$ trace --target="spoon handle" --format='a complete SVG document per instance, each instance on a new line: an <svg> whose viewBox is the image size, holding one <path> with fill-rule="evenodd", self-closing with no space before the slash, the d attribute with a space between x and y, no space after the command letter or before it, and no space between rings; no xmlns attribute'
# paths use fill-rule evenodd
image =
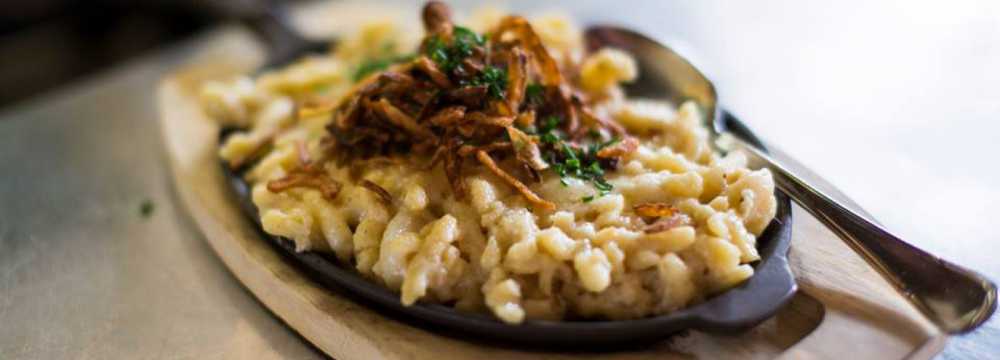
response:
<svg viewBox="0 0 1000 360"><path fill-rule="evenodd" d="M981 325L994 312L996 305L996 287L990 280L975 272L930 254L906 242L851 208L861 209L847 199L841 203L827 194L836 194L845 199L840 192L789 158L785 161L780 161L732 135L734 143L732 148L743 149L749 158L751 167L761 167L771 169L778 187L835 233L859 254L916 307L944 331L952 334L967 332ZM810 184L823 184L826 192Z"/></svg>

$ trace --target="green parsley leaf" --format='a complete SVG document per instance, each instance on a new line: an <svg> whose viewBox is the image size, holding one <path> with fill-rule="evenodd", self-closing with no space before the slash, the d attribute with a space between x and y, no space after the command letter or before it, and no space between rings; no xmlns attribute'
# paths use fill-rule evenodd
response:
<svg viewBox="0 0 1000 360"><path fill-rule="evenodd" d="M581 199L583 203L588 203L594 200L595 198L594 194L589 196L586 196Z"/></svg>
<svg viewBox="0 0 1000 360"><path fill-rule="evenodd" d="M544 101L544 88L541 84L535 83L527 85L525 92L525 97L529 103L537 105L541 105Z"/></svg>
<svg viewBox="0 0 1000 360"><path fill-rule="evenodd" d="M604 149L604 148L615 145L621 141L621 139L616 137L602 144L598 147L598 150Z"/></svg>
<svg viewBox="0 0 1000 360"><path fill-rule="evenodd" d="M566 143L564 141L562 144L561 142L563 152L568 159L577 160L576 152L575 152L573 148Z"/></svg>
<svg viewBox="0 0 1000 360"><path fill-rule="evenodd" d="M550 132L551 131L558 127L562 120L560 117L552 115L548 117L543 120L541 128L538 130L542 133Z"/></svg>
<svg viewBox="0 0 1000 360"><path fill-rule="evenodd" d="M507 74L506 70L493 66L487 66L469 85L476 86L486 85L490 96L496 99L503 99L505 95L505 91L507 84Z"/></svg>
<svg viewBox="0 0 1000 360"><path fill-rule="evenodd" d="M567 177L573 177L590 182L599 191L593 196L603 196L610 193L613 187L604 177L605 171L600 160L596 155L597 150L604 144L598 144L592 143L580 148L563 141L557 136L550 132L542 134L542 143L547 145L544 149L548 162L560 177L560 181L564 186L568 186ZM543 128L550 128L548 118L542 124Z"/></svg>
<svg viewBox="0 0 1000 360"><path fill-rule="evenodd" d="M480 46L485 45L486 41L485 37L480 35L469 29L461 26L454 26L453 30L453 34L457 42L460 43L469 45L474 44Z"/></svg>
<svg viewBox="0 0 1000 360"><path fill-rule="evenodd" d="M598 176L602 176L604 175L604 171L601 167L599 162L597 161L593 161L587 169L590 173L595 175Z"/></svg>
<svg viewBox="0 0 1000 360"><path fill-rule="evenodd" d="M602 178L601 178L594 181L594 184L597 189L603 192L608 192L612 190L613 186L604 179Z"/></svg>
<svg viewBox="0 0 1000 360"><path fill-rule="evenodd" d="M446 44L444 40L438 36L432 37L427 43L425 47L425 54L446 72L450 72L459 66L464 58L472 55L474 47L486 45L486 38L467 28L459 26L455 26L453 30L453 35L451 44Z"/></svg>
<svg viewBox="0 0 1000 360"><path fill-rule="evenodd" d="M149 199L145 199L140 203L139 213L142 218L149 218L153 213L155 209L155 204Z"/></svg>
<svg viewBox="0 0 1000 360"><path fill-rule="evenodd" d="M449 50L447 45L442 38L438 36L435 36L428 40L425 50L425 54L433 61L444 68L450 70L451 60L451 56L449 56Z"/></svg>

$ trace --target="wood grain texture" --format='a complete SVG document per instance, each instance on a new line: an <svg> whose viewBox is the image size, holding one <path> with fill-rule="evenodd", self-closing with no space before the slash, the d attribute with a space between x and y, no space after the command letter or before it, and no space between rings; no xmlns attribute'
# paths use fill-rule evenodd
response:
<svg viewBox="0 0 1000 360"><path fill-rule="evenodd" d="M204 44L204 49L190 63L164 79L158 90L161 126L175 184L186 207L219 257L245 286L276 315L324 352L338 359L450 359L473 358L523 359L544 355L549 358L580 357L613 357L617 359L674 358L844 358L855 359L928 358L940 351L948 337L941 334L842 242L801 209L796 209L790 260L801 289L792 302L773 318L744 334L723 336L691 332L646 347L606 353L538 352L451 338L385 316L314 283L260 238L254 224L243 216L225 184L216 155L218 127L203 115L197 104L196 89L201 82L250 71L261 62L261 52L244 31L232 30L218 33Z"/></svg>

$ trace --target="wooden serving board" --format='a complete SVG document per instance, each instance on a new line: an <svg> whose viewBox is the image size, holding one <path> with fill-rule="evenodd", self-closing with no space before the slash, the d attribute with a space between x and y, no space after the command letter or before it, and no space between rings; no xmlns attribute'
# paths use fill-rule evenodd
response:
<svg viewBox="0 0 1000 360"><path fill-rule="evenodd" d="M858 256L807 213L796 207L790 261L801 291L773 318L746 333L734 335L714 335L692 331L645 347L602 353L553 352L497 346L445 336L384 316L312 281L261 238L253 223L243 215L224 180L216 155L218 127L199 110L196 91L203 81L249 72L262 62L262 53L247 32L232 28L219 30L208 37L188 64L165 78L158 89L161 127L174 180L181 198L216 253L243 284L278 317L320 349L336 359L466 359L471 358L510 359L582 357L635 358L821 358L860 359L929 358L940 351L948 339L913 308Z"/></svg>

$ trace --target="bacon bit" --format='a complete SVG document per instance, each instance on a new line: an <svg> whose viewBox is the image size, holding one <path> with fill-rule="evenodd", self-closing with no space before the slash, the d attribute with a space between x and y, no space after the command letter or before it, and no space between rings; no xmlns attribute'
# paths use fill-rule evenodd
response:
<svg viewBox="0 0 1000 360"><path fill-rule="evenodd" d="M383 117L391 123L407 131L416 136L423 138L427 138L435 136L429 130L421 126L410 116L404 113L385 98L381 98L378 102L374 103L372 107Z"/></svg>
<svg viewBox="0 0 1000 360"><path fill-rule="evenodd" d="M634 211L639 215L645 217L667 217L679 212L674 206L664 203L656 202L658 203L645 203L634 206Z"/></svg>
<svg viewBox="0 0 1000 360"><path fill-rule="evenodd" d="M638 141L633 137L628 137L615 144L604 148L597 152L597 157L606 159L611 158L617 158L633 152L638 148Z"/></svg>
<svg viewBox="0 0 1000 360"><path fill-rule="evenodd" d="M678 212L670 216L661 218L652 224L646 226L643 230L646 233L654 233L666 231L681 226L691 225L691 219L688 215Z"/></svg>
<svg viewBox="0 0 1000 360"><path fill-rule="evenodd" d="M393 200L391 194L386 190L380 186L368 180L362 180L360 183L363 187L375 193L379 198L381 202L385 205L391 205Z"/></svg>
<svg viewBox="0 0 1000 360"><path fill-rule="evenodd" d="M530 203L551 212L556 208L555 204L540 197L532 191L524 184L506 172L499 168L492 158L483 150L478 150L476 153L477 159L492 172L519 191Z"/></svg>
<svg viewBox="0 0 1000 360"><path fill-rule="evenodd" d="M273 193L278 193L296 187L306 187L313 188L321 192L323 196L329 200L335 200L341 189L340 183L332 179L321 169L316 168L312 166L307 166L293 170L283 178L269 181L266 186L268 190Z"/></svg>
<svg viewBox="0 0 1000 360"><path fill-rule="evenodd" d="M428 119L427 121L437 126L446 127L458 123L465 115L465 107L461 106L450 106L439 111Z"/></svg>
<svg viewBox="0 0 1000 360"><path fill-rule="evenodd" d="M443 88L451 88L452 84L447 75L440 70L435 63L425 56L421 56L415 60L415 66L428 75L435 84Z"/></svg>

